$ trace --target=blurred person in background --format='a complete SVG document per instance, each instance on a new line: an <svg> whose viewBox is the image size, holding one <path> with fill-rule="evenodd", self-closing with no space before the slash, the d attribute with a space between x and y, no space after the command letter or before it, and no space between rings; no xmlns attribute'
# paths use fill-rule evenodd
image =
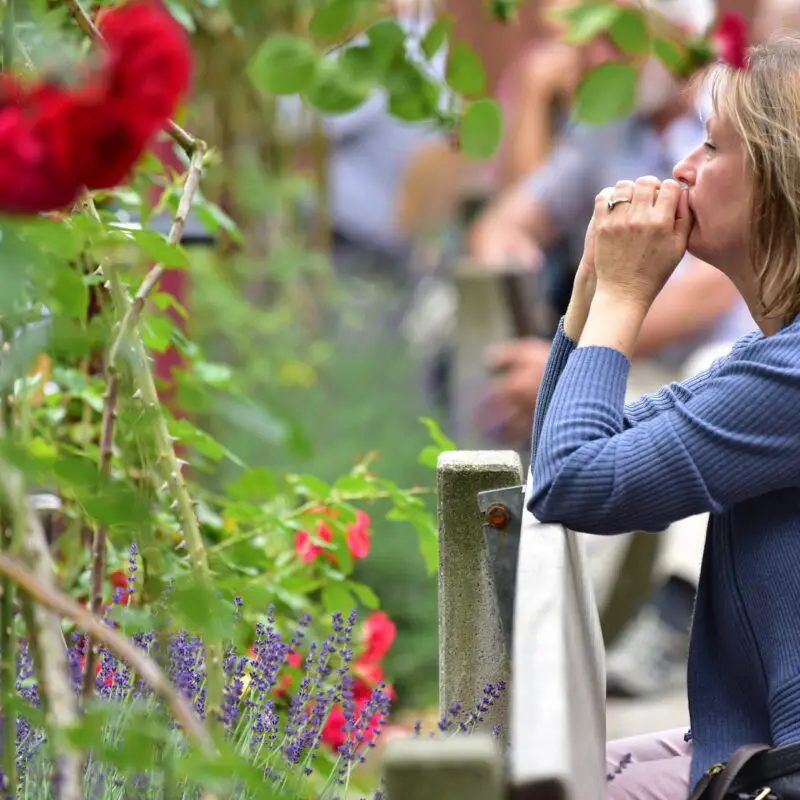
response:
<svg viewBox="0 0 800 800"><path fill-rule="evenodd" d="M388 284L390 298L383 298L396 307L373 312L370 308L372 295L366 292L361 311L380 320L382 329L396 331L404 313L409 298L411 238L405 219L411 212L404 208L408 174L415 162L431 147L441 147L445 140L430 122L409 123L390 114L387 93L381 89L375 91L360 107L343 114L322 115L319 121L328 143L326 186L333 266L339 276L369 284ZM406 45L409 58L419 64L437 83L444 80L447 53L444 47L429 61L423 57L420 44L435 17L432 0L394 0L387 5L407 35ZM296 139L307 138L313 130L314 114L298 96L279 98L278 111L283 133ZM347 46L362 45L366 38L359 36Z"/></svg>
<svg viewBox="0 0 800 800"><path fill-rule="evenodd" d="M643 66L636 111L631 117L602 127L578 125L568 127L561 142L538 168L503 192L473 226L469 241L471 255L490 266L517 262L540 270L547 251L555 246L565 247L572 269L579 262L586 228L591 217L596 194L606 185L648 174L666 179L680 156L704 140L704 128L691 93L675 79L661 63L652 58ZM633 399L706 368L714 359L726 353L739 337L755 328L753 319L729 279L711 266L687 255L652 307L642 330L628 384L628 396ZM684 684L689 631L704 542L706 514L676 523L663 538L656 567L656 581L651 596L609 649L607 661L609 695L641 697L680 687ZM495 375L482 411L485 428L501 432L507 442L522 442L529 436L535 402L550 346L547 339L525 339L498 345L488 356L488 365ZM621 559L624 539L612 543L612 537L592 537L587 544L600 606L608 591L609 547L615 551L613 560ZM655 7L675 22L701 31L710 21L696 16L704 11L702 4L672 1ZM581 70L623 57L607 36L601 36L581 48Z"/></svg>

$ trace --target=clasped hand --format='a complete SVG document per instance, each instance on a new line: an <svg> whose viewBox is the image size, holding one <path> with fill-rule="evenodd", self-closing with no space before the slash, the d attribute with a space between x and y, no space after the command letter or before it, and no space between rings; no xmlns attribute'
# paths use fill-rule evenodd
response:
<svg viewBox="0 0 800 800"><path fill-rule="evenodd" d="M596 197L592 226L594 230L594 255L597 290L612 294L648 308L684 256L693 221L688 205L687 192L673 179L663 181L647 176L634 181L619 181L615 187L605 189ZM618 201L611 209L608 204L611 200Z"/></svg>

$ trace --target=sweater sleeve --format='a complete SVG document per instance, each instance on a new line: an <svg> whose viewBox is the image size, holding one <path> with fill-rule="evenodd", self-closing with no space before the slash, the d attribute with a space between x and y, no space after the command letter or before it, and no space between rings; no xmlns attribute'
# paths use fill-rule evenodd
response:
<svg viewBox="0 0 800 800"><path fill-rule="evenodd" d="M565 334L563 317L559 322L557 330L552 343L536 402L531 443L531 464L534 463L543 422L560 376L567 363L569 357L576 347L576 343Z"/></svg>
<svg viewBox="0 0 800 800"><path fill-rule="evenodd" d="M720 513L735 504L780 488L796 485L800 479L800 459L793 457L800 445L800 427L795 423L800 402L800 325L770 337L752 338L721 364L700 393L628 429L624 424L624 398L629 362L620 352L605 347L584 347L571 354L552 395L539 437L529 509L542 522L558 522L580 531L611 534L637 530L663 530L673 521L704 512Z"/></svg>
<svg viewBox="0 0 800 800"><path fill-rule="evenodd" d="M708 369L684 381L669 383L656 393L645 395L635 401L625 404L623 424L626 428L646 421L661 413L671 410L677 406L684 404L705 390L712 379L729 359L735 357L740 350L759 338L760 333L751 333L739 340L732 348L731 352L713 362Z"/></svg>

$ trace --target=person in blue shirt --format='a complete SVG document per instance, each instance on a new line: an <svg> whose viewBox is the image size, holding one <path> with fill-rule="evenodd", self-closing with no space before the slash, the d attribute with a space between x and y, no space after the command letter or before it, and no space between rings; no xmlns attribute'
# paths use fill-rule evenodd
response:
<svg viewBox="0 0 800 800"><path fill-rule="evenodd" d="M598 194L570 302L553 343L537 403L532 436L532 488L528 508L537 519L605 536L636 529L662 530L676 520L707 512L709 519L690 641L688 684L691 736L684 729L608 745L609 798L685 798L706 772L746 744L763 743L775 747L800 741L800 454L800 36L780 38L751 50L747 69L715 68L711 75L712 110L706 120L706 140L677 163L673 179L642 178L620 182ZM720 270L733 282L759 327L703 373L626 405L626 380L645 315L687 252Z"/></svg>

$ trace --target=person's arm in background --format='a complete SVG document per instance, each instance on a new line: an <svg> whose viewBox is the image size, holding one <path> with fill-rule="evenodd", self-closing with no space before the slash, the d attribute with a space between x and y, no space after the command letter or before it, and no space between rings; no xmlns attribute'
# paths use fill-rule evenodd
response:
<svg viewBox="0 0 800 800"><path fill-rule="evenodd" d="M596 173L598 145L602 150L602 133L597 129L580 126L570 130L539 169L502 193L478 218L468 233L468 254L488 266L505 266L518 262L535 268L541 260L541 252L577 225L589 224L594 195L598 189Z"/></svg>
<svg viewBox="0 0 800 800"><path fill-rule="evenodd" d="M507 188L532 173L545 162L553 146L553 114L556 103L569 104L580 77L580 61L577 49L563 43L546 41L535 45L498 89L509 121L506 135L498 157L498 184L501 189Z"/></svg>
<svg viewBox="0 0 800 800"><path fill-rule="evenodd" d="M673 345L696 336L708 330L728 312L732 309L739 296L737 290L725 275L707 263L692 258L693 262L686 272L676 277L665 285L650 308L642 326L634 352L636 358L648 357L665 347Z"/></svg>

